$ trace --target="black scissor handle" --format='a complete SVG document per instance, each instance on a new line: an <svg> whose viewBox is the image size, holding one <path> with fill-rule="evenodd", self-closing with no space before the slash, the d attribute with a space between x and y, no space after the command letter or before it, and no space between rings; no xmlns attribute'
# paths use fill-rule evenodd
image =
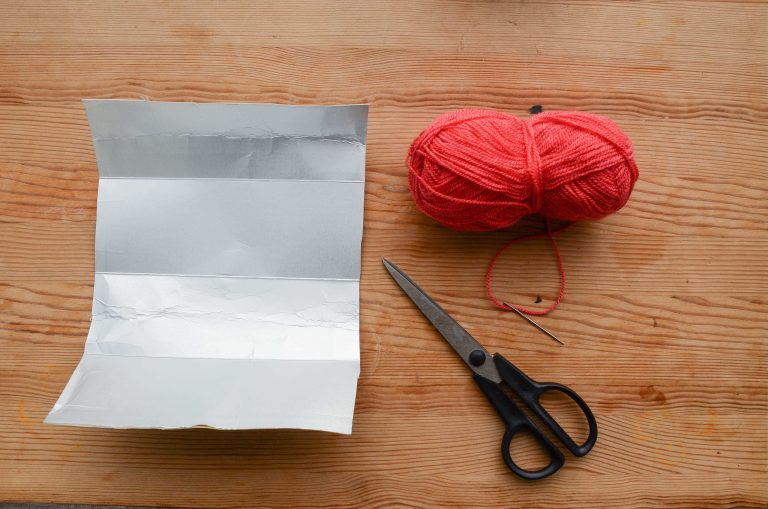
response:
<svg viewBox="0 0 768 509"><path fill-rule="evenodd" d="M498 384L475 373L474 379L489 401L494 407L505 423L506 427L501 444L501 450L502 456L508 468L513 472L524 479L533 480L544 478L554 473L561 468L564 462L564 456L540 431L507 394L502 390ZM516 464L510 454L510 444L515 435L524 431L530 432L536 440L546 451L550 460L548 465L538 470L530 470L524 469Z"/></svg>
<svg viewBox="0 0 768 509"><path fill-rule="evenodd" d="M534 381L501 355L497 353L494 357L494 362L502 378L539 419L540 418L555 435L568 449L571 453L578 457L586 455L595 445L597 438L597 425L596 420L591 410L583 399L573 390L563 385L556 383L542 383ZM540 403L540 398L544 392L559 391L574 401L582 411L587 421L589 428L588 436L582 445L577 444L546 410Z"/></svg>

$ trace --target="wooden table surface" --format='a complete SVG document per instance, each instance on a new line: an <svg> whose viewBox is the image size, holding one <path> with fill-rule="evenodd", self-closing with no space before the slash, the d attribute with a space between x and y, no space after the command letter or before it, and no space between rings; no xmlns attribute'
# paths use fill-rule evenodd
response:
<svg viewBox="0 0 768 509"><path fill-rule="evenodd" d="M767 507L768 406L766 321L768 190L766 81L768 5L748 2L685 3L402 1L184 3L170 0L154 2L2 2L0 20L0 501L17 501L217 507L711 507ZM352 436L302 431L112 430L46 426L42 422L80 359L89 322L92 293L97 168L81 98L149 98L155 100L370 104L361 304L361 372ZM502 233L466 234L449 231L417 212L408 192L404 159L410 140L438 114L466 105L493 108L524 116L534 103L546 109L583 109L613 117L634 141L641 177L626 208L607 219L579 224L560 238L568 276L568 296L560 309L540 321L568 343L561 348L513 315L495 310L484 296L482 280L487 261L503 242L537 226L534 220ZM501 424L453 353L393 284L380 263L387 255L408 271L491 350L503 352L535 377L565 382L583 395L598 416L601 436L594 451L583 459L568 458L564 469L544 482L524 482L507 472L498 454ZM514 303L527 304L554 296L556 274L548 244L536 241L513 249L499 266L496 290Z"/></svg>

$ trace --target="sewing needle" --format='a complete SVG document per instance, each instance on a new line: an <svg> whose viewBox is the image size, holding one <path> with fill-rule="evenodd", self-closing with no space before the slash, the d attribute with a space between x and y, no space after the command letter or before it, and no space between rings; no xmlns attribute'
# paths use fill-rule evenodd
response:
<svg viewBox="0 0 768 509"><path fill-rule="evenodd" d="M564 343L556 336L545 328L510 304L505 302L503 304L507 306L516 313L535 327L556 341L560 344L564 346Z"/></svg>

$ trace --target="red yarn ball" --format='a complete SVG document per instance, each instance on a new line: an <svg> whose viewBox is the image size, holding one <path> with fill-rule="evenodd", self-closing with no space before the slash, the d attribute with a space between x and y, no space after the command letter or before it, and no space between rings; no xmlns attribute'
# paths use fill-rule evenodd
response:
<svg viewBox="0 0 768 509"><path fill-rule="evenodd" d="M451 228L459 230L483 231L509 227L525 215L539 212L549 218L569 221L601 218L618 210L626 203L638 177L631 141L611 120L591 113L560 111L542 113L525 119L490 110L464 109L447 113L439 117L413 141L407 157L410 189L417 206L427 215Z"/></svg>

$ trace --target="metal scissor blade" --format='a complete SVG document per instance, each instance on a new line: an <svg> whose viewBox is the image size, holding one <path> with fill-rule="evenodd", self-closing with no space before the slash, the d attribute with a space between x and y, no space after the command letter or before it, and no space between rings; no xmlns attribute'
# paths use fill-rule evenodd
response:
<svg viewBox="0 0 768 509"><path fill-rule="evenodd" d="M494 364L492 356L457 322L399 268L387 259L383 259L383 264L397 283L470 368L476 373L496 383L501 383L501 378L497 369Z"/></svg>

